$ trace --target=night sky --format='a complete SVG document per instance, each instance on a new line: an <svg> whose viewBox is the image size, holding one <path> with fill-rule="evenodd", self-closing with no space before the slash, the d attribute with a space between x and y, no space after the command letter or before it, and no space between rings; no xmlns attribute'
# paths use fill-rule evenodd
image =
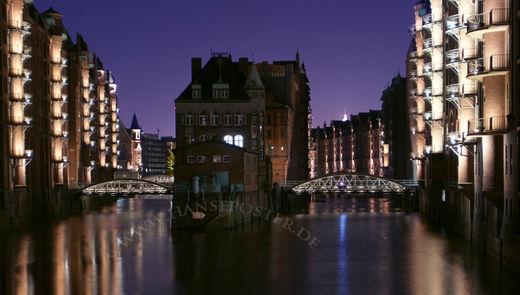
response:
<svg viewBox="0 0 520 295"><path fill-rule="evenodd" d="M174 101L191 80L191 57L202 57L204 65L210 57L211 51L229 51L235 61L240 57L254 57L255 62L294 59L297 50L306 67L311 89L313 126L322 125L324 121L341 118L345 108L349 114L380 108L381 92L398 70L404 75L406 51L410 42L408 27L413 21L413 3L418 0L359 0L301 0L295 1L273 0L149 0L145 1L129 0L33 0L40 13L51 6L64 16L63 22L74 40L76 32L80 32L88 44L89 50L99 55L106 68L113 71L120 93L119 100L120 116L126 126L130 125L132 113L136 112L140 123L145 132L151 132L159 127L161 136L174 135Z"/></svg>

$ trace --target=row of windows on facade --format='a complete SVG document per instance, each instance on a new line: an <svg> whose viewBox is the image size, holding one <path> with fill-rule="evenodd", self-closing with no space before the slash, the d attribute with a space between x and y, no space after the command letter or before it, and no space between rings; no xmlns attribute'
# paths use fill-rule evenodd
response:
<svg viewBox="0 0 520 295"><path fill-rule="evenodd" d="M187 158L187 163L190 164L205 164L206 162L206 156L204 155L196 155L198 156L192 155L188 155ZM212 163L219 164L219 163L223 163L227 164L232 162L231 159L231 155L213 155L212 158Z"/></svg>
<svg viewBox="0 0 520 295"><path fill-rule="evenodd" d="M229 98L229 90L225 89L214 89L213 92L213 97L214 99L223 98ZM199 89L192 89L192 98L195 99L200 99L201 97L201 90Z"/></svg>
<svg viewBox="0 0 520 295"><path fill-rule="evenodd" d="M198 126L216 126L220 125L219 114L216 112L212 112L209 114L205 111L201 111L198 115ZM223 116L222 126L233 126L233 118L234 116L234 126L241 126L245 125L245 115L241 112L236 112L233 116L231 112L226 112ZM184 118L184 122L185 126L194 126L194 113L191 111L186 111Z"/></svg>
<svg viewBox="0 0 520 295"><path fill-rule="evenodd" d="M241 135L234 135L236 136L229 135L225 135L223 139L228 144L234 145L240 147L244 147L244 137ZM208 135L204 134L200 136L199 137L199 141L203 142L208 140L209 139ZM193 135L189 135L188 134L187 139L188 144L190 144L195 141L194 140L192 136Z"/></svg>

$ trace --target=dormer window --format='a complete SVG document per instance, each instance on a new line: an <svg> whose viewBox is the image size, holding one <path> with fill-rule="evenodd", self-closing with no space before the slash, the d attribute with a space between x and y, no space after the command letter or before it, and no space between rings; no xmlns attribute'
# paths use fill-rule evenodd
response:
<svg viewBox="0 0 520 295"><path fill-rule="evenodd" d="M213 98L216 99L228 99L229 97L229 84L220 82L221 83L213 83Z"/></svg>
<svg viewBox="0 0 520 295"><path fill-rule="evenodd" d="M199 84L192 84L191 91L192 89L192 98L195 99L201 99L201 85Z"/></svg>

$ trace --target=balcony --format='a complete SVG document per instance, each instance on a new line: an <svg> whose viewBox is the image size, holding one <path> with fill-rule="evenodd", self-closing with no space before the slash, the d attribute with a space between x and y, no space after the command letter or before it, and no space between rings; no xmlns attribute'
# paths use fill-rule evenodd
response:
<svg viewBox="0 0 520 295"><path fill-rule="evenodd" d="M68 114L67 113L63 113L59 115L53 115L50 117L54 120L57 120L66 121L68 117Z"/></svg>
<svg viewBox="0 0 520 295"><path fill-rule="evenodd" d="M459 40L460 38L459 34L460 30L464 28L464 26L462 20L461 15L457 14L456 15L452 15L447 17L446 20L446 33L451 36L456 40Z"/></svg>
<svg viewBox="0 0 520 295"><path fill-rule="evenodd" d="M423 40L423 48L424 50L429 49L431 49L433 45L433 41L432 38L428 38Z"/></svg>
<svg viewBox="0 0 520 295"><path fill-rule="evenodd" d="M468 120L468 135L479 135L494 134L498 134L506 132L508 125L508 121L506 116L492 116L494 117L480 118L477 120Z"/></svg>
<svg viewBox="0 0 520 295"><path fill-rule="evenodd" d="M509 70L509 54L496 54L486 58L479 58L472 60L468 62L468 70L467 75L468 79L480 80L484 77L489 76L501 75L506 74Z"/></svg>
<svg viewBox="0 0 520 295"><path fill-rule="evenodd" d="M32 159L33 153L34 155L34 150L29 149L25 149L24 153L20 155L15 154L10 156L12 157L10 158L17 159Z"/></svg>
<svg viewBox="0 0 520 295"><path fill-rule="evenodd" d="M25 116L20 120L12 120L11 123L13 125L30 126L32 125L32 120L34 120L30 117Z"/></svg>
<svg viewBox="0 0 520 295"><path fill-rule="evenodd" d="M24 55L28 55L31 56L32 50L32 48L30 46L26 45L24 45L23 48L23 53Z"/></svg>
<svg viewBox="0 0 520 295"><path fill-rule="evenodd" d="M426 124L432 129L434 129L443 128L442 119L443 119L443 115L441 112L437 113L433 112L424 112L423 115L423 119Z"/></svg>
<svg viewBox="0 0 520 295"><path fill-rule="evenodd" d="M65 131L60 132L62 133L56 134L51 135L56 138L61 138L65 139L68 138L68 133L69 132Z"/></svg>
<svg viewBox="0 0 520 295"><path fill-rule="evenodd" d="M417 135L424 134L425 132L425 130L420 130L415 127L411 127L410 130L411 134L413 135Z"/></svg>
<svg viewBox="0 0 520 295"><path fill-rule="evenodd" d="M483 49L475 48L463 48L461 53L462 57L463 60L467 61L483 57L482 50Z"/></svg>
<svg viewBox="0 0 520 295"><path fill-rule="evenodd" d="M19 22L16 22L12 27L10 24L9 29L9 30L18 32L23 35L21 36L24 38L29 35L30 35L31 26L30 23L23 21Z"/></svg>
<svg viewBox="0 0 520 295"><path fill-rule="evenodd" d="M24 109L28 106L32 104L32 97L30 96L24 96L24 98L18 99L19 98L9 97L9 100L13 103L22 103L24 105Z"/></svg>
<svg viewBox="0 0 520 295"><path fill-rule="evenodd" d="M439 112L439 113L432 112L428 111L423 113L423 117L424 121L435 121L442 120L442 116L443 114Z"/></svg>
<svg viewBox="0 0 520 295"><path fill-rule="evenodd" d="M457 63L461 62L462 50L458 48L454 49L446 51L446 61L448 65L450 64Z"/></svg>
<svg viewBox="0 0 520 295"><path fill-rule="evenodd" d="M467 24L467 29L468 35L476 35L473 37L481 38L484 33L487 33L501 31L507 29L509 21L509 9L505 8L495 8L486 13L478 14L468 17Z"/></svg>
<svg viewBox="0 0 520 295"><path fill-rule="evenodd" d="M448 98L451 97L458 97L462 94L461 90L462 88L460 84L456 83L455 84L451 84L446 86L446 93Z"/></svg>
<svg viewBox="0 0 520 295"><path fill-rule="evenodd" d="M434 97L439 97L443 95L438 91L431 88L433 87L428 87L424 89L423 94L423 99L431 104Z"/></svg>
<svg viewBox="0 0 520 295"><path fill-rule="evenodd" d="M416 31L416 26L417 25L413 24L409 26L409 33L411 37L415 38L416 37L417 29Z"/></svg>
<svg viewBox="0 0 520 295"><path fill-rule="evenodd" d="M422 17L423 24L423 28L430 30L431 30L433 23L433 19L431 14L427 14Z"/></svg>
<svg viewBox="0 0 520 295"><path fill-rule="evenodd" d="M448 2L450 2L456 6L457 7L459 7L461 3L462 0L448 0Z"/></svg>
<svg viewBox="0 0 520 295"><path fill-rule="evenodd" d="M441 153L443 152L443 148L444 147L440 146L424 145L423 150L423 151L425 155L429 155L433 153Z"/></svg>
<svg viewBox="0 0 520 295"><path fill-rule="evenodd" d="M411 109L410 107L410 114L414 116L419 115L419 114L416 107L412 107Z"/></svg>

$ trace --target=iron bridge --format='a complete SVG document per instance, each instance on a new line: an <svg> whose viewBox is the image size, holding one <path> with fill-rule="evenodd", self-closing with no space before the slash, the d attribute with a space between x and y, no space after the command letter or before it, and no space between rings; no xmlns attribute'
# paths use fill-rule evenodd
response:
<svg viewBox="0 0 520 295"><path fill-rule="evenodd" d="M120 179L118 180L114 180L92 185L89 186L82 189L81 193L87 195L96 195L111 194L115 195L136 194L165 194L174 192L172 188L163 184L140 179Z"/></svg>
<svg viewBox="0 0 520 295"><path fill-rule="evenodd" d="M301 183L292 187L292 191L297 193L310 192L308 193L321 192L334 192L357 193L403 193L407 191L409 187L395 181L370 175L352 174L336 174L314 179Z"/></svg>

